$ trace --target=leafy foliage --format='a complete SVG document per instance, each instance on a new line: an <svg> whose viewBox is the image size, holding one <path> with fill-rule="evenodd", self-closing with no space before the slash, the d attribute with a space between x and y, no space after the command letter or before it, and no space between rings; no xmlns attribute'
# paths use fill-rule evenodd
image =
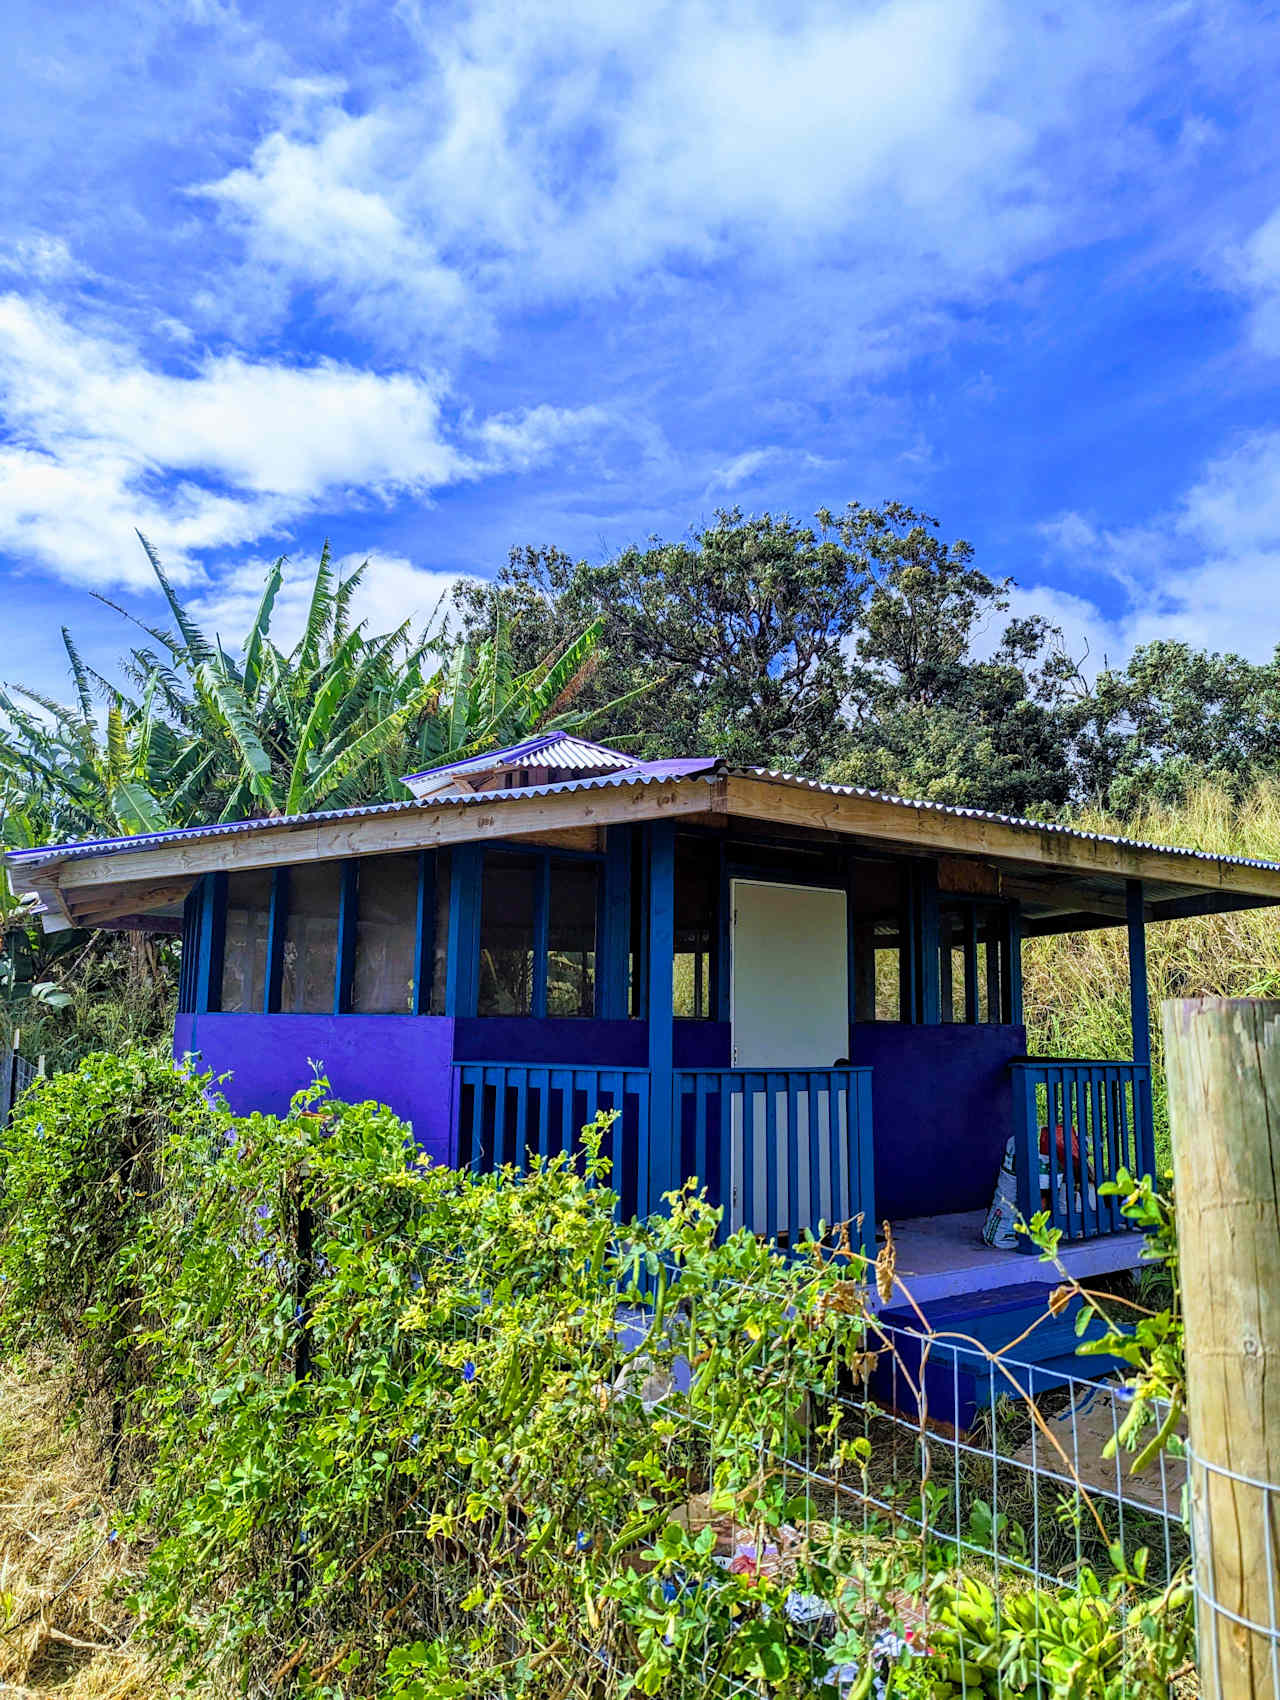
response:
<svg viewBox="0 0 1280 1700"><path fill-rule="evenodd" d="M922 1654L889 1671L894 1692L947 1695L998 1665L1013 1689L1058 1697L1115 1692L1154 1699L1187 1637L1182 1596L1145 1585L1142 1559L1117 1553L1114 1579L1000 1603L865 1505L869 1442L845 1429L842 1384L868 1367L865 1294L857 1271L814 1245L791 1261L745 1232L719 1243L716 1213L686 1189L653 1222L618 1226L601 1150L605 1121L586 1130L581 1165L558 1157L525 1175L457 1173L419 1160L403 1126L385 1108L333 1104L319 1080L285 1117L232 1118L199 1077L139 1056L88 1059L77 1074L36 1087L24 1102L0 1185L0 1262L9 1346L70 1341L88 1379L109 1374L119 1396L135 1539L151 1551L135 1604L142 1628L181 1682L209 1673L246 1690L288 1678L313 1695L423 1700L465 1695L692 1695L739 1683L778 1697L834 1693L833 1667L848 1659L870 1691L871 1599L920 1593L926 1572L936 1575ZM749 1537L749 1556L727 1568L691 1511L698 1499ZM841 1520L815 1499L810 1467L819 1457L826 1488L863 1509ZM797 1597L825 1602L816 1616L792 1609Z"/></svg>
<svg viewBox="0 0 1280 1700"><path fill-rule="evenodd" d="M0 691L0 771L6 844L18 845L79 836L118 835L263 814L291 814L407 795L398 776L583 719L573 701L591 675L601 627L590 621L524 667L515 666L509 626L498 616L485 632L455 641L437 620L415 635L408 621L391 633L372 636L349 619L365 568L338 580L326 545L318 566L302 634L288 652L271 640L271 623L286 564L280 559L269 568L254 622L234 653L204 633L177 593L153 548L142 541L175 623L172 630L142 625L146 640L122 660L123 682L111 682L85 666L68 631L63 631L75 701L70 707L16 687Z"/></svg>
<svg viewBox="0 0 1280 1700"><path fill-rule="evenodd" d="M1011 578L982 570L969 543L942 538L937 521L899 502L820 510L811 526L781 515L724 510L677 544L654 540L596 565L575 561L554 547L517 548L492 585L465 584L456 595L465 626L482 632L505 609L529 660L583 621L604 621L600 666L584 698L601 707L660 672L662 692L601 715L601 737L633 740L645 754L719 753L745 763L783 766L909 795L1020 813L1057 814L1088 803L1128 812L1153 796L1176 801L1208 779L1239 793L1255 775L1280 773L1280 655L1263 665L1159 642L1091 678L1056 629L1040 618L1009 618Z"/></svg>

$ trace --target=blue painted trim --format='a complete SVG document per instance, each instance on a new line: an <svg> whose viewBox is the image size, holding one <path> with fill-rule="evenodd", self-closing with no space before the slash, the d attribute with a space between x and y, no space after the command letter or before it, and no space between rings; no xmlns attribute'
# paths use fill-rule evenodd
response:
<svg viewBox="0 0 1280 1700"><path fill-rule="evenodd" d="M731 877L726 847L721 837L719 850L718 906L715 955L713 969L715 980L715 1002L716 1020L728 1024L731 1019Z"/></svg>
<svg viewBox="0 0 1280 1700"><path fill-rule="evenodd" d="M1155 1176L1154 1120L1150 1068L1151 1058L1150 1019L1143 884L1139 879L1126 880L1126 902L1133 1053L1133 1059L1138 1071L1133 1090L1136 1153L1139 1172Z"/></svg>
<svg viewBox="0 0 1280 1700"><path fill-rule="evenodd" d="M675 919L674 900L674 822L656 821L645 828L645 859L649 868L648 937L649 941L648 1012L649 1066L650 1070L649 1197L639 1205L643 1213L651 1213L659 1204L663 1194L679 1185L679 1130L673 1120L674 966Z"/></svg>
<svg viewBox="0 0 1280 1700"><path fill-rule="evenodd" d="M436 859L433 850L421 850L418 854L418 883L415 928L413 1014L424 1015L429 1013L434 965L436 917Z"/></svg>
<svg viewBox="0 0 1280 1700"><path fill-rule="evenodd" d="M1148 1067L1150 1062L1150 1026L1143 887L1139 879L1126 880L1126 915L1127 919L1133 1054L1134 1062Z"/></svg>
<svg viewBox="0 0 1280 1700"><path fill-rule="evenodd" d="M546 1018L547 1007L548 957L550 910L550 859L546 852L537 852L535 868L533 949L533 981L531 995L531 1014L538 1019Z"/></svg>
<svg viewBox="0 0 1280 1700"><path fill-rule="evenodd" d="M482 856L482 846L476 843L454 845L451 856L451 885L446 982L445 1014L454 1017L475 1016L478 1000L479 936Z"/></svg>
<svg viewBox="0 0 1280 1700"><path fill-rule="evenodd" d="M342 864L339 901L333 1013L339 1015L351 1012L352 985L354 973L358 910L358 872L355 860L347 860Z"/></svg>
<svg viewBox="0 0 1280 1700"><path fill-rule="evenodd" d="M1024 1020L1021 910L1019 904L1015 901L1009 904L1007 915L1007 958L1005 982L1006 986L1005 995L1009 1025L1021 1026Z"/></svg>
<svg viewBox="0 0 1280 1700"><path fill-rule="evenodd" d="M941 1004L938 900L936 863L926 860L914 870L918 897L920 971L917 1020L923 1025L938 1025L941 1021Z"/></svg>
<svg viewBox="0 0 1280 1700"><path fill-rule="evenodd" d="M847 992L847 1012L849 1032L847 1047L852 1041L852 1030L856 1022L857 957L854 916L855 901L856 861L854 856L846 851L845 858Z"/></svg>
<svg viewBox="0 0 1280 1700"><path fill-rule="evenodd" d="M200 927L195 993L195 1010L200 1013L219 1011L220 1005L223 950L225 931L227 876L224 871L203 876L201 884Z"/></svg>
<svg viewBox="0 0 1280 1700"><path fill-rule="evenodd" d="M284 948L288 909L289 871L287 867L279 866L273 869L269 916L266 970L264 981L264 1013L271 1014L280 1012Z"/></svg>
<svg viewBox="0 0 1280 1700"><path fill-rule="evenodd" d="M597 954L597 1010L601 1019L625 1019L628 1014L628 966L630 938L631 833L627 827L608 827L606 831L606 854L600 895L599 948Z"/></svg>

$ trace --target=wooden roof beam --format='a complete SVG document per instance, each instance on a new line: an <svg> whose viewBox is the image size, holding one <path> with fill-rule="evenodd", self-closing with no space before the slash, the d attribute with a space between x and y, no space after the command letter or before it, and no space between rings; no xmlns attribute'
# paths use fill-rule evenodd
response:
<svg viewBox="0 0 1280 1700"><path fill-rule="evenodd" d="M757 815L776 821L868 836L907 846L921 846L935 852L972 855L1048 868L1062 873L1142 879L1207 892L1244 893L1280 904L1280 870L1239 866L1219 859L1193 860L1162 850L1081 837L976 817L946 814L939 810L875 798L830 794L775 781L731 776L727 778L729 812Z"/></svg>
<svg viewBox="0 0 1280 1700"><path fill-rule="evenodd" d="M485 838L508 838L574 827L588 827L722 812L725 780L694 780L612 787L527 797L515 789L495 803L425 805L400 811L280 827L259 827L251 832L172 840L150 848L72 859L43 873L68 895L95 887L113 887L131 880L194 877L209 871L249 869L439 846Z"/></svg>

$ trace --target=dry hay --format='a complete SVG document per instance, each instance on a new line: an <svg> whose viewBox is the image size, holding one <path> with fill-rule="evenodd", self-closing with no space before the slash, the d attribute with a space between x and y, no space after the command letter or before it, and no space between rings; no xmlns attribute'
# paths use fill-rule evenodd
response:
<svg viewBox="0 0 1280 1700"><path fill-rule="evenodd" d="M113 1537L107 1461L99 1437L106 1432L105 1413L91 1404L75 1418L70 1374L48 1359L32 1359L0 1369L0 1686L7 1697L68 1700L151 1700L169 1689L131 1637L137 1622L125 1604L138 1554Z"/></svg>

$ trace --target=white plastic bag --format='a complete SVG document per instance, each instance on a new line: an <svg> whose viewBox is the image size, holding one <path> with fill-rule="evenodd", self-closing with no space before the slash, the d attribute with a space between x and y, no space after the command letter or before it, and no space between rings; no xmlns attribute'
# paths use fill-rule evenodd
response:
<svg viewBox="0 0 1280 1700"><path fill-rule="evenodd" d="M1014 1167L1015 1140L1011 1137L1007 1142L1001 1168L998 1174L993 1199L984 1224L982 1237L985 1243L998 1249L1016 1249L1017 1237L1014 1226L1017 1216L1017 1190Z"/></svg>

